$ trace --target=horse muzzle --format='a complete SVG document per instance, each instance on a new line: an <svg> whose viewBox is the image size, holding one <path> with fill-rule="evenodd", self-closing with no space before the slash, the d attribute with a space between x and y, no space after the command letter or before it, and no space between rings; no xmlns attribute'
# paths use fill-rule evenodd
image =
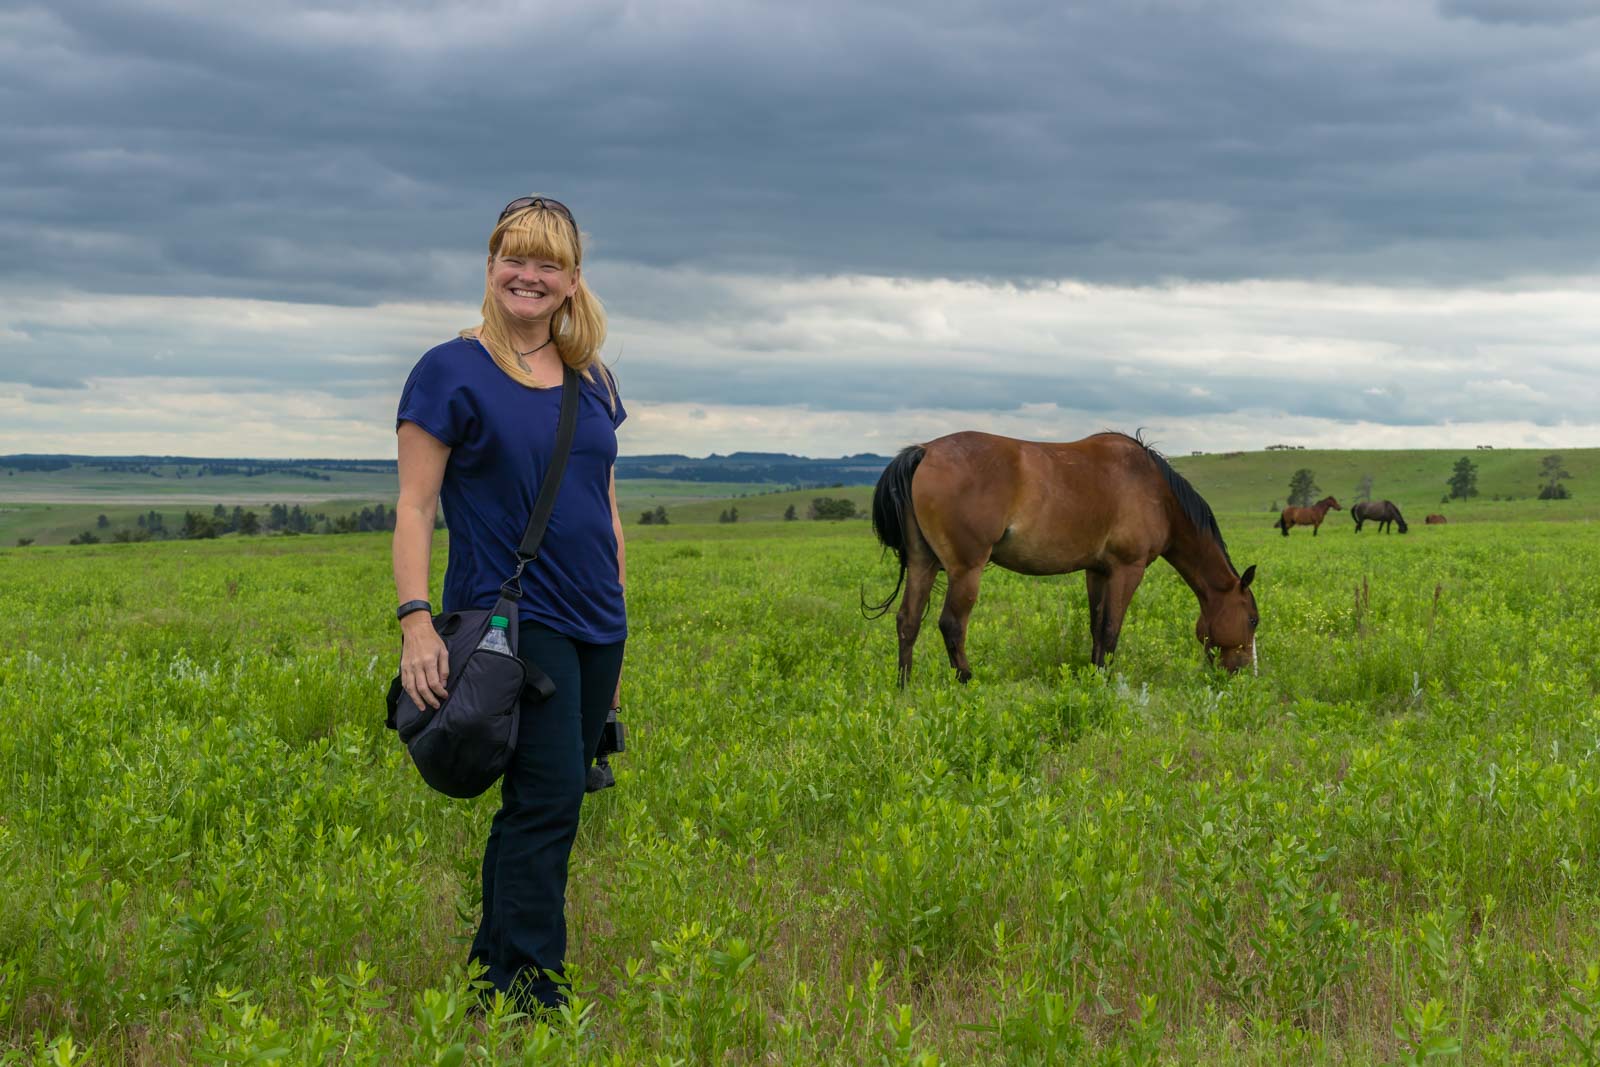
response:
<svg viewBox="0 0 1600 1067"><path fill-rule="evenodd" d="M1249 665L1254 675L1259 673L1256 656L1255 642L1253 637L1248 644L1236 646L1204 645L1208 662L1212 667L1220 666L1231 674L1237 672Z"/></svg>

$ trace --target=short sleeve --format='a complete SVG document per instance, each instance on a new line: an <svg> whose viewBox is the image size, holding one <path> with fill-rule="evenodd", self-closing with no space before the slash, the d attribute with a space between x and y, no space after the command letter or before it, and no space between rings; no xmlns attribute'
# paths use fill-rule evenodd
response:
<svg viewBox="0 0 1600 1067"><path fill-rule="evenodd" d="M459 367L452 367L448 352L441 347L424 355L411 372L402 390L396 420L396 429L403 422L413 422L445 445L455 449L470 436L475 420L475 414Z"/></svg>
<svg viewBox="0 0 1600 1067"><path fill-rule="evenodd" d="M610 386L610 395L608 399L612 405L611 411L613 428L620 427L627 417L627 412L624 405L613 373L602 365L602 369Z"/></svg>

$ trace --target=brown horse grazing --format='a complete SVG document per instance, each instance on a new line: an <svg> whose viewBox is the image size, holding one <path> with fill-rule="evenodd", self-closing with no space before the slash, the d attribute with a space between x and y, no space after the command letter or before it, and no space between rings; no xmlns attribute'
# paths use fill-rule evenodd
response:
<svg viewBox="0 0 1600 1067"><path fill-rule="evenodd" d="M1441 514L1434 513L1428 514L1425 518L1425 525L1447 524L1447 520L1445 516Z"/></svg>
<svg viewBox="0 0 1600 1067"><path fill-rule="evenodd" d="M1408 533L1408 527L1397 506L1388 500L1359 502L1351 507L1350 512L1355 523L1355 532L1359 534L1365 521L1377 522L1379 531L1387 533L1391 523L1397 525L1399 533L1404 534Z"/></svg>
<svg viewBox="0 0 1600 1067"><path fill-rule="evenodd" d="M1251 587L1255 566L1240 575L1233 567L1210 506L1159 454L1132 436L1107 432L1069 443L1034 443L978 432L962 432L903 449L882 473L873 498L873 525L880 542L899 556L897 586L882 603L862 607L872 619L886 613L904 588L897 618L900 685L908 681L914 646L938 570L947 572L948 584L939 626L951 665L962 683L972 677L964 642L984 566L993 563L1028 576L1086 571L1093 663L1100 667L1115 650L1127 607L1148 565L1164 556L1195 593L1202 610L1195 631L1208 657L1232 671L1255 662L1254 637L1259 618Z"/></svg>
<svg viewBox="0 0 1600 1067"><path fill-rule="evenodd" d="M1291 527L1297 525L1311 526L1315 537L1328 510L1343 510L1334 497L1329 496L1309 507L1292 506L1282 509L1279 520L1274 526L1282 531L1283 536L1287 537Z"/></svg>

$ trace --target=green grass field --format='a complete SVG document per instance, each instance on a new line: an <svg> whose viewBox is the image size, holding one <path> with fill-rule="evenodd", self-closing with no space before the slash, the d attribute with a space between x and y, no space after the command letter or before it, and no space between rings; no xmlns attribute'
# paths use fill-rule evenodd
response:
<svg viewBox="0 0 1600 1067"><path fill-rule="evenodd" d="M72 469L64 472L28 473L0 479L0 546L15 546L19 539L28 538L38 545L64 545L87 529L106 541L117 528L136 528L136 519L152 509L163 515L167 530L181 529L185 510L209 514L218 502L230 511L237 504L264 516L272 503L299 504L308 511L340 516L379 504L393 508L396 496L395 477L330 472L335 481L324 483L284 476L268 477L225 476L146 484L143 476ZM625 522L635 522L642 510L667 507L671 521L715 521L718 510L740 494L770 494L771 486L751 483L712 483L640 478L618 482L618 503ZM108 526L99 527L98 516L106 515ZM770 517L781 519L782 507Z"/></svg>
<svg viewBox="0 0 1600 1067"><path fill-rule="evenodd" d="M1219 513L1264 514L1285 502L1290 478L1300 466L1313 470L1319 489L1349 506L1364 475L1373 477L1373 497L1397 501L1410 521L1420 524L1427 512L1443 512L1452 522L1600 519L1600 449L1563 450L1572 500L1537 501L1540 461L1548 450L1278 451L1172 457L1175 466L1197 486ZM284 474L195 477L192 465L180 479L175 465L157 467L162 476L103 471L86 464L58 472L10 472L0 480L0 545L13 546L22 537L41 545L65 544L86 529L107 534L96 525L99 514L106 514L112 531L151 509L164 513L169 530L180 527L185 509L209 512L216 503L264 511L270 503L300 504L309 510L339 515L381 503L392 508L395 496L394 475L333 470L327 483ZM802 520L812 500L820 496L850 499L864 512L870 503L871 486L794 490L762 484L632 479L618 482L619 507L625 523L637 526L642 512L665 507L670 523L712 524L732 506L743 522L780 521L791 505ZM1479 466L1479 496L1442 503L1453 464L1464 454ZM1329 515L1331 526L1350 526L1346 512Z"/></svg>
<svg viewBox="0 0 1600 1067"><path fill-rule="evenodd" d="M468 1017L463 952L475 919L478 857L494 801L451 802L427 791L382 723L381 697L398 653L384 534L0 550L0 891L0 1061L24 1063L877 1064L1593 1062L1600 1051L1600 746L1600 543L1589 524L1477 521L1392 536L1279 536L1256 512L1223 522L1237 562L1259 564L1261 674L1222 678L1199 666L1193 595L1160 563L1138 591L1111 671L1089 670L1083 582L988 572L972 624L973 684L955 685L929 625L909 690L894 687L892 620L864 621L856 604L894 581L865 523L793 523L638 528L629 539L631 641L623 692L631 745L617 761L620 787L588 800L570 884L574 1010L550 1022Z"/></svg>
<svg viewBox="0 0 1600 1067"><path fill-rule="evenodd" d="M1410 522L1419 523L1428 512L1441 512L1451 519L1592 517L1600 515L1600 449L1561 450L1573 500L1538 502L1540 461L1556 449L1474 450L1322 450L1254 452L1171 457L1174 466L1194 483L1218 511L1263 512L1286 503L1287 489L1295 469L1312 469L1321 495L1334 495L1346 509L1354 500L1362 477L1373 476L1372 498L1394 500ZM1453 466L1464 455L1478 467L1478 497L1444 503ZM1330 518L1349 526L1348 516L1335 513Z"/></svg>

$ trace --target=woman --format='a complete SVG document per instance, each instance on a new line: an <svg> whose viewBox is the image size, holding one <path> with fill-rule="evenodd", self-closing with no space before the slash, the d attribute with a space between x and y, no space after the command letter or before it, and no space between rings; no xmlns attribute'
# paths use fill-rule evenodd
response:
<svg viewBox="0 0 1600 1067"><path fill-rule="evenodd" d="M553 699L522 706L517 749L502 783L502 804L491 825L482 865L483 915L470 955L487 968L485 979L527 1008L559 1005L566 938L564 903L568 864L587 776L609 710L616 708L626 629L624 544L614 487L615 429L626 417L612 378L598 357L605 330L604 310L581 278L581 237L570 210L555 200L527 196L506 206L490 237L481 325L426 353L411 372L401 395L397 419L400 492L392 554L402 632L401 683L418 705L436 709L448 692L450 666L444 645L430 625L429 564L436 501L442 501L450 538L442 610L488 609L516 564L516 552L553 452L565 365L580 373L580 407L574 443L538 557L523 574L519 654L542 669L557 686Z"/></svg>

